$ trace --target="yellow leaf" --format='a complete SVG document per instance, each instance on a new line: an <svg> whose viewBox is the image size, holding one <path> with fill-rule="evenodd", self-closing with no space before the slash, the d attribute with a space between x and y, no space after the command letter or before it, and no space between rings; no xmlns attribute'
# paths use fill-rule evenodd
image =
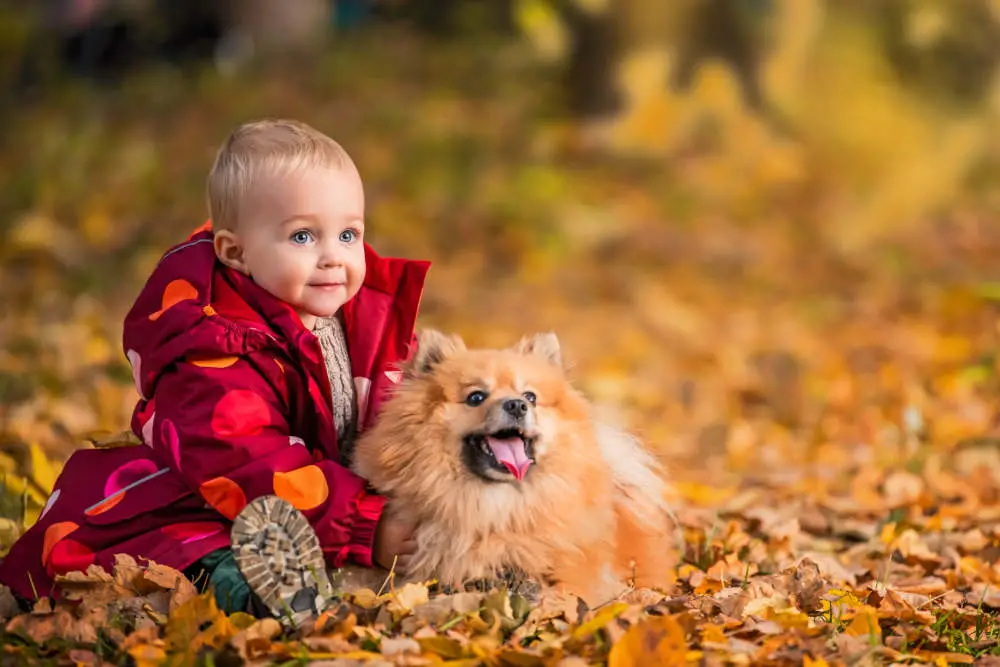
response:
<svg viewBox="0 0 1000 667"><path fill-rule="evenodd" d="M15 473L17 465L15 460L9 455L3 452L0 452L0 471L11 473Z"/></svg>
<svg viewBox="0 0 1000 667"><path fill-rule="evenodd" d="M364 662L373 661L382 661L383 657L381 653L375 653L361 650L336 653L327 652L313 653L309 653L308 657L310 661L330 660L335 660L360 661Z"/></svg>
<svg viewBox="0 0 1000 667"><path fill-rule="evenodd" d="M429 601L429 592L428 588L425 584L411 583L407 583L403 587L392 594L392 598L387 606L390 612L399 613L408 613L418 606Z"/></svg>
<svg viewBox="0 0 1000 667"><path fill-rule="evenodd" d="M39 445L33 442L29 448L31 464L31 479L47 494L51 494L58 476L58 468L51 463Z"/></svg>
<svg viewBox="0 0 1000 667"><path fill-rule="evenodd" d="M725 487L691 481L679 481L675 484L677 492L687 501L698 506L716 506L724 503L735 495L736 491L735 487Z"/></svg>
<svg viewBox="0 0 1000 667"><path fill-rule="evenodd" d="M27 495L29 499L40 507L46 503L47 496L39 492L35 485L32 484L25 478L15 474L7 474L0 470L0 490L10 495L17 496Z"/></svg>
<svg viewBox="0 0 1000 667"><path fill-rule="evenodd" d="M172 651L184 651L189 653L195 653L204 646L218 647L234 637L239 631L217 607L213 593L208 591L182 604L171 614L165 630L164 637L168 648Z"/></svg>
<svg viewBox="0 0 1000 667"><path fill-rule="evenodd" d="M702 643L719 644L726 644L728 641L724 633L723 626L711 623L707 623L702 628Z"/></svg>
<svg viewBox="0 0 1000 667"><path fill-rule="evenodd" d="M872 607L865 605L859 609L853 619L844 630L845 634L853 636L869 636L881 640L882 634L881 628L878 622L878 612Z"/></svg>
<svg viewBox="0 0 1000 667"><path fill-rule="evenodd" d="M684 629L674 617L670 616L650 618L631 627L611 649L608 662L609 667L642 667L660 664L664 665L685 664L688 660Z"/></svg>
<svg viewBox="0 0 1000 667"><path fill-rule="evenodd" d="M441 636L432 636L428 637L422 637L417 639L423 651L432 653L444 658L455 659L461 658L465 653L460 642L453 638Z"/></svg>
<svg viewBox="0 0 1000 667"><path fill-rule="evenodd" d="M829 667L827 661L821 657L814 659L807 654L803 656L803 667Z"/></svg>
<svg viewBox="0 0 1000 667"><path fill-rule="evenodd" d="M594 617L578 626L573 632L573 638L577 640L583 640L601 629L629 608L627 603L619 602L606 606L597 612Z"/></svg>
<svg viewBox="0 0 1000 667"><path fill-rule="evenodd" d="M368 588L360 588L351 592L349 598L355 604L363 608L369 609L373 608L379 604L380 598L375 592Z"/></svg>
<svg viewBox="0 0 1000 667"><path fill-rule="evenodd" d="M0 552L11 547L20 534L19 528L16 522L7 518L0 517Z"/></svg>
<svg viewBox="0 0 1000 667"><path fill-rule="evenodd" d="M519 0L515 8L515 18L520 28L540 54L553 60L562 56L567 51L568 39L566 29L556 11L549 2L542 0Z"/></svg>
<svg viewBox="0 0 1000 667"><path fill-rule="evenodd" d="M134 659L136 667L157 667L165 662L166 658L166 653L162 648L146 644L143 645L135 646L128 650L129 655Z"/></svg>

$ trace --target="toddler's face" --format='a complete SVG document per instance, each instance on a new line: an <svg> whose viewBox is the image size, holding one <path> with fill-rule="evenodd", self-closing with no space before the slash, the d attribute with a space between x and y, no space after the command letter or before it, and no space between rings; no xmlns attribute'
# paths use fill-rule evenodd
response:
<svg viewBox="0 0 1000 667"><path fill-rule="evenodd" d="M364 193L360 177L352 164L342 168L314 168L263 180L241 206L238 227L233 233L240 252L243 270L259 285L294 307L307 328L312 329L317 318L333 316L360 288L366 272L363 240L364 224ZM225 263L225 252L217 240L216 248Z"/></svg>

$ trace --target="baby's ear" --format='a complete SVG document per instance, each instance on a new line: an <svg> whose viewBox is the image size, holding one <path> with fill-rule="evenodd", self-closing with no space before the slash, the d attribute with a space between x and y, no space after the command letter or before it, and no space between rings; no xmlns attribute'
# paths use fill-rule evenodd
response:
<svg viewBox="0 0 1000 667"><path fill-rule="evenodd" d="M559 368L563 367L560 343L555 333L551 332L544 332L522 338L512 349L514 351L519 354L528 355L532 354L538 356Z"/></svg>
<svg viewBox="0 0 1000 667"><path fill-rule="evenodd" d="M416 349L409 360L404 366L405 373L410 376L417 376L430 372L437 364L458 353L466 350L466 346L460 336L453 334L448 335L433 329L424 329L419 332Z"/></svg>

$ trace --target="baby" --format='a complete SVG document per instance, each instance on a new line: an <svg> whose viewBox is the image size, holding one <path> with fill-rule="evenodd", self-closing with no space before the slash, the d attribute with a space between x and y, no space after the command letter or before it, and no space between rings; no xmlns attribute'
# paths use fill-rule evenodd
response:
<svg viewBox="0 0 1000 667"><path fill-rule="evenodd" d="M181 570L194 581L212 586L221 608L302 620L320 611L329 582L324 571L350 561L404 571L414 548L413 527L394 518L383 497L370 493L365 481L349 470L347 459L356 432L371 425L387 392L398 376L392 368L412 351L415 320L429 263L378 257L364 242L365 208L363 185L354 163L337 142L301 122L267 119L239 126L220 149L207 182L211 221L164 254L124 321L124 347L140 397L131 427L147 446L80 450L71 455L38 522L21 537L0 565L0 580L25 601L51 594L54 576L97 564L111 571L116 553L147 559Z"/></svg>

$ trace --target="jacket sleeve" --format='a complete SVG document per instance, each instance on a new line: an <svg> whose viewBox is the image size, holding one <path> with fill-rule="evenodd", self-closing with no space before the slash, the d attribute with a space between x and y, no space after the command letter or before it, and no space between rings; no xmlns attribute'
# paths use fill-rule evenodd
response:
<svg viewBox="0 0 1000 667"><path fill-rule="evenodd" d="M316 460L301 440L291 435L282 397L248 358L228 358L223 362L181 363L158 380L155 393L151 446L209 505L231 520L255 497L274 494L287 500L304 514L316 531L327 560L337 568L349 557L362 565L371 566L375 530L385 502L384 497L367 493L365 480L332 460Z"/></svg>

